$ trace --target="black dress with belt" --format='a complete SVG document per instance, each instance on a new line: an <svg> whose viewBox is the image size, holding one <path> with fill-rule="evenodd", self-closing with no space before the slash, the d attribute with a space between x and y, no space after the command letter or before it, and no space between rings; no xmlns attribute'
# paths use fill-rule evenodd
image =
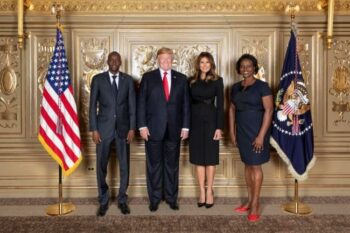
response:
<svg viewBox="0 0 350 233"><path fill-rule="evenodd" d="M189 143L190 157L190 161L192 164L205 166L208 165L215 165L219 164L219 140L213 140L215 131L217 129L223 130L224 120L224 112L223 108L224 104L223 83L223 78L219 78L216 80L211 80L207 81L199 80L191 84L190 91L192 100L191 109L191 123Z"/></svg>
<svg viewBox="0 0 350 233"><path fill-rule="evenodd" d="M258 134L263 122L264 112L265 112L262 100L262 97L271 95L271 91L267 83L257 79L251 86L246 87L246 89L242 86L242 82L235 83L232 87L231 96L231 100L235 107L236 131L237 145L240 153L241 159L245 164L252 165L259 165L268 162L270 157L269 142L270 134L270 130L268 130L264 138L263 149L260 154L253 151L253 146L252 144Z"/></svg>

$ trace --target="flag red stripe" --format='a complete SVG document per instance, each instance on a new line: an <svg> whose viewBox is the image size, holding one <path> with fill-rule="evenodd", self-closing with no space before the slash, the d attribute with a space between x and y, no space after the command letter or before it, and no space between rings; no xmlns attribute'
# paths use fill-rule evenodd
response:
<svg viewBox="0 0 350 233"><path fill-rule="evenodd" d="M60 134L56 134L56 138L57 136L61 142L63 146L65 151L61 151L62 156L63 155L66 154L74 163L77 159L77 156L79 156L79 155L75 155L68 145L67 144L63 137L64 136ZM44 108L41 108L41 114L43 119L53 132L56 132L56 128L57 126L52 120ZM57 149L59 149L58 147Z"/></svg>
<svg viewBox="0 0 350 233"><path fill-rule="evenodd" d="M71 104L68 101L65 95L61 95L61 100L65 107L65 108L71 117L74 121L75 124L79 125L79 121L77 115L73 109Z"/></svg>
<svg viewBox="0 0 350 233"><path fill-rule="evenodd" d="M75 163L78 160L78 156L80 155L76 155L68 145L67 146L66 139L65 141L63 135L59 134L57 136L61 141L64 147L66 153L71 160Z"/></svg>
<svg viewBox="0 0 350 233"><path fill-rule="evenodd" d="M80 148L80 138L78 134L77 136L71 128L70 124L66 121L66 117L63 116L62 118L62 122L67 132L70 136L74 143ZM46 101L50 106L57 116L59 116L58 106L57 104L52 98L48 92L49 91L45 91L44 93L44 97ZM56 131L56 126L51 130ZM66 98L61 98L61 100L65 99ZM76 116L74 112L73 114L75 116ZM65 107L66 109L66 105L65 103ZM64 102L68 103L66 101ZM72 116L71 114L70 116Z"/></svg>
<svg viewBox="0 0 350 233"><path fill-rule="evenodd" d="M51 141L51 140L47 135L45 131L42 127L41 128L40 126L39 133L45 141L46 143L50 148L58 157L62 162L63 168L64 170L68 170L69 168L66 163L63 155L60 150L56 147L55 143Z"/></svg>
<svg viewBox="0 0 350 233"><path fill-rule="evenodd" d="M57 116L59 115L58 106L55 100L53 99L52 98L48 92L49 91L44 91L43 94L43 99L44 97L46 101L50 106L52 110Z"/></svg>
<svg viewBox="0 0 350 233"><path fill-rule="evenodd" d="M70 115L74 121L76 125L77 124L78 126L78 119L77 115L73 109L71 104L69 102L64 94L62 94L61 97L61 101L64 105L67 111ZM65 90L68 91L70 90Z"/></svg>
<svg viewBox="0 0 350 233"><path fill-rule="evenodd" d="M80 148L81 144L80 143L80 137L74 133L74 132L71 127L69 123L67 122L65 117L62 118L62 123L67 133L70 137L76 146Z"/></svg>

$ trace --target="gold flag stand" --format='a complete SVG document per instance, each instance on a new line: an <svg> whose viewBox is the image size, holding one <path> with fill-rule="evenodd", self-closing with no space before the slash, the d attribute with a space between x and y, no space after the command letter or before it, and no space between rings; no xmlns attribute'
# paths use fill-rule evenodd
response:
<svg viewBox="0 0 350 233"><path fill-rule="evenodd" d="M75 210L75 206L71 203L63 203L62 192L62 169L59 165L59 200L57 204L51 205L46 208L46 213L51 216L59 216L68 214L74 211ZM60 26L60 20L63 9L62 5L54 3L51 10L53 14L56 14L57 26Z"/></svg>
<svg viewBox="0 0 350 233"><path fill-rule="evenodd" d="M298 181L296 178L294 184L294 200L288 203L282 205L283 210L290 213L301 215L306 215L312 213L312 209L306 204L300 202L299 199L299 194ZM286 8L286 13L289 13L291 18L291 24L292 30L295 30L295 24L294 22L295 18L295 14L300 11L300 9L299 5L288 5Z"/></svg>
<svg viewBox="0 0 350 233"><path fill-rule="evenodd" d="M306 215L312 213L312 209L306 204L299 202L298 186L298 182L295 178L295 184L294 188L295 188L294 196L294 200L288 203L282 205L282 207L284 211L296 214L302 215Z"/></svg>
<svg viewBox="0 0 350 233"><path fill-rule="evenodd" d="M59 165L59 201L57 204L51 205L46 208L46 213L49 215L54 216L58 216L65 215L74 211L75 210L75 206L71 203L63 203L62 192L62 169Z"/></svg>

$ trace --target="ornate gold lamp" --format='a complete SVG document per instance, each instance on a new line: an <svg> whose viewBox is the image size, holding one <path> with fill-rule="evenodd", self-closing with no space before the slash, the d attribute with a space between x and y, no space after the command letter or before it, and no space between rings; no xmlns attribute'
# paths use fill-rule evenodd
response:
<svg viewBox="0 0 350 233"><path fill-rule="evenodd" d="M327 9L327 45L328 49L332 48L333 40L333 28L334 16L335 0L320 0L317 5L318 10L323 10Z"/></svg>
<svg viewBox="0 0 350 233"><path fill-rule="evenodd" d="M17 3L18 13L17 11L18 21L18 46L21 50L23 47L24 39L28 37L28 33L27 35L24 31L24 11L27 10L32 10L34 9L34 5L32 4L32 0L18 0Z"/></svg>

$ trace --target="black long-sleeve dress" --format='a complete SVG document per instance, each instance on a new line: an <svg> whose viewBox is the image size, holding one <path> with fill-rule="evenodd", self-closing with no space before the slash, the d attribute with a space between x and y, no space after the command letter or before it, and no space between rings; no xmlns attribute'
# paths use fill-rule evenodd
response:
<svg viewBox="0 0 350 233"><path fill-rule="evenodd" d="M219 164L219 140L213 140L215 131L217 129L223 130L224 122L224 105L223 82L223 78L219 78L216 80L211 80L207 81L197 80L195 83L191 84L190 91L192 104L191 105L191 123L189 143L190 155L190 163L197 165L215 165Z"/></svg>

